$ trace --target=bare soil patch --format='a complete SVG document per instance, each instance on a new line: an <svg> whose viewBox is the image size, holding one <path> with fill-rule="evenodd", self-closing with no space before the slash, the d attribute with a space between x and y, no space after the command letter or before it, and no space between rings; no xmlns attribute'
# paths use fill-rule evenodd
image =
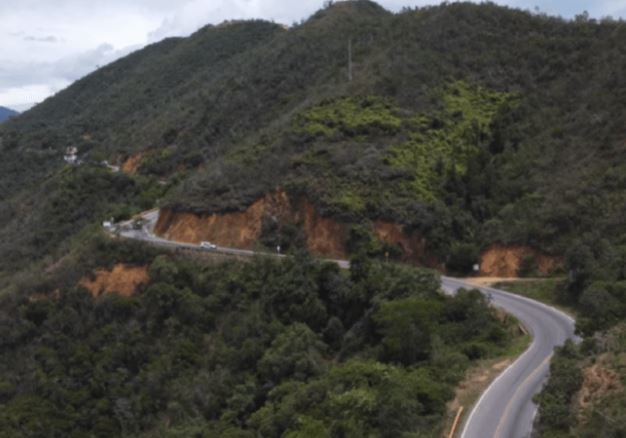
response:
<svg viewBox="0 0 626 438"><path fill-rule="evenodd" d="M122 264L117 264L110 270L97 270L92 278L84 278L78 283L90 291L93 297L97 297L106 293L113 293L128 297L134 295L140 286L149 282L148 268L144 266L133 266Z"/></svg>
<svg viewBox="0 0 626 438"><path fill-rule="evenodd" d="M529 257L533 259L540 274L547 275L553 272L561 266L561 259L544 254L537 250L526 246L509 246L494 244L484 251L481 256L480 271L481 276L492 277L517 277L524 260Z"/></svg>

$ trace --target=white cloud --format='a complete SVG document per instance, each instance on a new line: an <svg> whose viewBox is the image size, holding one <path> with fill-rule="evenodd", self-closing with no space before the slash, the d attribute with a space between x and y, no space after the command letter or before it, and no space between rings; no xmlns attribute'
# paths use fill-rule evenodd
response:
<svg viewBox="0 0 626 438"><path fill-rule="evenodd" d="M38 102L100 66L104 65L146 44L149 32L158 26L161 20L161 11L150 12L150 3L158 6L159 1L122 2L118 0L102 1L63 0L52 2L45 0L22 0L18 2L0 2L0 101L0 105L17 108L23 108Z"/></svg>
<svg viewBox="0 0 626 438"><path fill-rule="evenodd" d="M55 93L56 92L55 87L50 84L42 84L38 85L30 85L14 87L0 90L0 102L11 102L10 107L18 111L26 109L30 106L30 102L38 102ZM69 82L62 85L65 86L69 85Z"/></svg>
<svg viewBox="0 0 626 438"><path fill-rule="evenodd" d="M596 2L597 6L597 12L601 14L613 14L617 15L622 14L626 11L626 0L604 0Z"/></svg>
<svg viewBox="0 0 626 438"><path fill-rule="evenodd" d="M0 69L0 105L20 110L28 109L35 103L39 102L68 86L77 79L84 76L98 68L126 55L141 46L131 46L116 51L112 45L104 43L94 49L78 53L70 56L66 56L51 62L20 62L10 61L4 64ZM19 71L19 75L14 74Z"/></svg>
<svg viewBox="0 0 626 438"><path fill-rule="evenodd" d="M168 36L183 36L188 35L206 24L216 24L228 19L246 19L261 18L287 24L297 21L310 15L322 6L322 2L318 0L301 0L285 7L283 1L277 0L242 0L220 1L188 0L178 10L164 18L160 26L150 34L150 40L155 41Z"/></svg>

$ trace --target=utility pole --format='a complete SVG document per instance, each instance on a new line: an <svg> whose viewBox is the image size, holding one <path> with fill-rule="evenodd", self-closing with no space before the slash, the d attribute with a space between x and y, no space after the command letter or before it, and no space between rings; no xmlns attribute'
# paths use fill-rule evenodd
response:
<svg viewBox="0 0 626 438"><path fill-rule="evenodd" d="M352 41L351 37L348 41L348 78L349 82L351 82L353 77L352 70Z"/></svg>

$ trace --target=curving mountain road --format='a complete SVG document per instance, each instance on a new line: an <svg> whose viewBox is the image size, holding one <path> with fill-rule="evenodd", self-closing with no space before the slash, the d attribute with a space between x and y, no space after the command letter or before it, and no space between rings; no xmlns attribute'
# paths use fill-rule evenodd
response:
<svg viewBox="0 0 626 438"><path fill-rule="evenodd" d="M214 249L206 249L199 246L201 245L164 239L155 235L154 230L159 214L159 210L151 210L140 215L145 223L138 229L134 229L132 225L132 220L115 225L116 231L108 229L111 233L127 239L138 240L146 242L156 246L173 249L179 248L206 253L220 254L250 257L256 255L263 255L277 257L285 257L285 254L267 253L261 253L250 250L222 247L217 247ZM349 262L344 260L325 259L328 261L336 263L343 268L349 268Z"/></svg>
<svg viewBox="0 0 626 438"><path fill-rule="evenodd" d="M466 419L460 434L460 438L521 438L530 436L537 408L531 399L539 392L549 373L549 363L555 346L561 345L568 339L576 339L574 332L575 320L562 312L536 301L489 287L480 287L449 277L442 277L442 288L447 293L455 293L459 289L479 289L490 298L493 305L500 307L520 320L531 334L533 340L529 348L490 385L477 402ZM158 210L153 210L142 215L145 222L140 229L133 229L131 221L119 225L117 232L121 237L148 242L154 245L171 248L180 248L201 251L242 256L251 256L258 254L253 251L219 247L212 250L203 249L198 245L166 240L154 235L153 230L158 217ZM342 260L330 260L345 268L349 267L349 262Z"/></svg>
<svg viewBox="0 0 626 438"><path fill-rule="evenodd" d="M529 348L489 386L475 405L466 420L460 438L518 438L530 436L537 406L532 401L534 395L538 393L548 376L550 361L555 346L560 346L568 339L576 339L574 332L575 320L562 312L536 301L489 287L479 287L448 277L442 277L442 287L449 293L461 288L478 289L490 297L493 305L500 307L520 320L531 334L533 340Z"/></svg>

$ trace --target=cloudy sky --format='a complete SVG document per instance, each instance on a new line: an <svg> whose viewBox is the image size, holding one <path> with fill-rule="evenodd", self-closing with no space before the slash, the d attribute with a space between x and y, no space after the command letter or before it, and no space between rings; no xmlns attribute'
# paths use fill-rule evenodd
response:
<svg viewBox="0 0 626 438"><path fill-rule="evenodd" d="M322 6L324 0L144 0L0 0L0 105L23 110L64 88L89 72L147 44L169 36L185 36L206 24L233 18L264 18L287 24L306 18ZM532 10L538 7L541 12L570 18L586 10L594 19L609 16L626 19L626 0L496 0L496 3ZM380 4L391 10L397 11L403 6L420 6L439 2L435 0L379 0Z"/></svg>

